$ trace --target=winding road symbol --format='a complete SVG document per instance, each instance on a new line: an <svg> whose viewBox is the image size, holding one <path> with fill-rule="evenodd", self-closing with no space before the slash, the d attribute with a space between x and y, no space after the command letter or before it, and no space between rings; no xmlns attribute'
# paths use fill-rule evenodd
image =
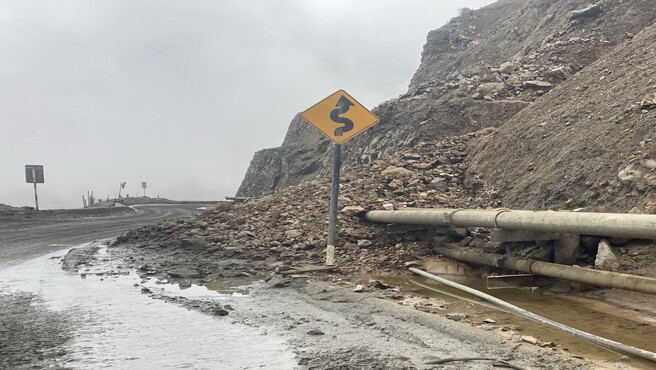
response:
<svg viewBox="0 0 656 370"><path fill-rule="evenodd" d="M330 119L335 122L339 124L343 124L344 126L339 127L334 130L334 136L343 136L344 133L352 130L354 126L353 121L347 118L341 117L339 115L346 113L354 104L343 95L338 101L335 109L330 112Z"/></svg>
<svg viewBox="0 0 656 370"><path fill-rule="evenodd" d="M341 144L370 127L379 122L379 118L368 110L355 99L343 90L339 90L317 103L313 106L301 113L301 117L306 121L311 124L328 138L337 144Z"/></svg>

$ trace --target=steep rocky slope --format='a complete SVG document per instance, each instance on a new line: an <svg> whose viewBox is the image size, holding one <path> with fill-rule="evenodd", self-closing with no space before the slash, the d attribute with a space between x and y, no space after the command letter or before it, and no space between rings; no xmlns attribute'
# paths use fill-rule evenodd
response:
<svg viewBox="0 0 656 370"><path fill-rule="evenodd" d="M550 208L603 207L610 210L649 212L656 213L656 102L656 25L643 31L627 43L599 60L550 92L544 97L512 118L473 155L468 173L470 183L476 183L480 179L493 188L490 193L501 197L503 206L534 209Z"/></svg>
<svg viewBox="0 0 656 370"><path fill-rule="evenodd" d="M433 140L478 130L485 127L498 127L533 102L542 100L545 93L630 39L656 19L656 10L649 0L602 0L595 4L580 0L502 0L487 7L473 11L464 9L461 15L443 27L429 34L422 55L422 62L413 78L408 92L381 104L373 110L382 119L379 124L344 145L345 166L371 162L383 156L412 146L421 141ZM282 146L257 152L237 195L252 196L313 178L329 171L332 146L297 116L292 122Z"/></svg>

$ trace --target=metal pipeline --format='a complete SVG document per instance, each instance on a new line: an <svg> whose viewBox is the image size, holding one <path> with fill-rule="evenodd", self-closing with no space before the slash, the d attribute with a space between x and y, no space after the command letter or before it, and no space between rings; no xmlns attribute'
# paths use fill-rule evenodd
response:
<svg viewBox="0 0 656 370"><path fill-rule="evenodd" d="M517 258L496 254L468 252L446 248L435 248L436 252L447 257L466 262L490 266L550 277L579 282L601 287L622 289L651 294L656 294L656 279L642 276L625 274L557 264L522 258Z"/></svg>
<svg viewBox="0 0 656 370"><path fill-rule="evenodd" d="M591 334L581 330L573 328L541 316L484 293L476 290L415 268L409 268L414 273L466 292L498 306L507 311L551 327L565 332L599 345L627 354L639 357L656 363L656 353L645 350Z"/></svg>
<svg viewBox="0 0 656 370"><path fill-rule="evenodd" d="M504 210L426 209L404 209L391 211L368 211L363 218L372 222L440 226L501 228L500 229L566 233L570 234L608 236L656 240L656 215L638 214L540 211Z"/></svg>

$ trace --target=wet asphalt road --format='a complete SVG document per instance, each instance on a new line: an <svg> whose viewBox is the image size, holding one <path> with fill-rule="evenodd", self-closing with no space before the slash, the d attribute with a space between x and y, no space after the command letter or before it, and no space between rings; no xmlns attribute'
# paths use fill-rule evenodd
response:
<svg viewBox="0 0 656 370"><path fill-rule="evenodd" d="M191 217L203 211L198 209L201 205L164 205L160 206L137 206L135 213L124 210L104 210L88 212L77 210L22 214L0 214L0 270L38 256L94 240L115 237L127 230L164 220ZM70 369L62 360L67 355L65 344L71 340L77 316L63 311L53 311L44 305L42 298L31 293L8 292L0 288L0 369Z"/></svg>
<svg viewBox="0 0 656 370"><path fill-rule="evenodd" d="M55 215L46 214L27 217L15 216L0 216L0 266L11 264L70 246L99 239L115 237L127 230L164 220L191 217L202 212L199 208L205 205L184 204L186 205L162 205L134 206L135 212L107 213L106 217L96 214L92 217L75 210L59 212Z"/></svg>

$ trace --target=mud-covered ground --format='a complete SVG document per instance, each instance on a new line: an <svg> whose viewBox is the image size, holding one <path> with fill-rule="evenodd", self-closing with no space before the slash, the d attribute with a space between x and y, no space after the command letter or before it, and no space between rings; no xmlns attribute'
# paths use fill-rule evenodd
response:
<svg viewBox="0 0 656 370"><path fill-rule="evenodd" d="M33 211L28 209L1 207L0 212L0 269L10 266L34 257L99 238L116 236L132 228L166 219L175 219L189 217L199 213L198 205L174 205L168 206L140 207L137 211L127 208L124 212L112 209L90 210ZM59 369L66 368L59 362L66 353L64 346L71 338L71 331L74 321L65 311L53 311L45 305L40 297L31 293L10 292L0 290L0 369ZM89 218L89 212L95 215Z"/></svg>
<svg viewBox="0 0 656 370"><path fill-rule="evenodd" d="M243 324L282 335L293 349L301 369L489 369L512 365L516 368L541 369L589 369L593 368L626 369L630 367L615 363L600 367L572 356L557 344L527 343L515 325L498 325L455 315L450 318L440 313L442 303L438 300L420 299L393 287L362 276L356 283L363 285L363 289L355 289L353 275L334 272L315 274L296 274L290 277L273 274L277 266L266 266L266 270L244 270L252 261L234 257L220 263L214 255L197 251L199 258L204 255L207 265L214 259L216 272L223 266L236 281L255 282L247 298L217 302L165 296L152 289L135 288L155 299L162 299L231 322ZM0 295L1 307L14 307L0 324L0 331L12 331L13 335L0 336L0 347L6 361L0 368L33 368L26 366L63 368L66 356L64 349L74 322L63 313L54 313L41 305L38 297L27 295ZM125 244L114 244L108 248L111 258L126 261L119 263L126 268L131 264L144 279L170 281L185 286L200 284L216 289L224 287L227 278L214 275L205 266L203 271L196 270L195 259L185 259L190 253L185 249L167 251ZM88 248L73 250L61 265L70 270L84 269L98 262L97 244ZM485 357L493 360L471 360L441 364L435 363L445 358ZM109 271L103 277L110 281L108 277L121 271Z"/></svg>
<svg viewBox="0 0 656 370"><path fill-rule="evenodd" d="M484 330L472 326L470 322L462 323L415 309L415 299L390 286L378 282L367 283L363 291L354 292L354 285L349 281L336 280L327 282L300 275L292 277L271 275L258 280L242 278L243 283L250 282L248 297L219 302L212 300L198 300L181 296L172 297L142 285L142 293L150 295L154 299L161 299L229 321L281 334L292 348L301 369L427 369L431 368L458 369L489 369L493 366L524 369L587 369L585 362L571 357L561 349L529 345L510 335L515 328L490 325ZM164 282L178 282L182 286L199 283L215 289L223 289L227 285L224 278L201 283L199 279L175 277L153 274L151 270L141 268L139 272L144 281L154 279ZM62 265L75 271L80 265L82 270L95 263L93 259L95 246L69 252ZM131 249L115 245L108 248L111 258L126 258ZM441 364L436 362L450 358L483 358L487 360L470 360ZM191 267L178 265L176 272Z"/></svg>
<svg viewBox="0 0 656 370"><path fill-rule="evenodd" d="M46 308L39 297L28 293L5 294L0 291L0 354L0 369L64 369L57 360L65 355L64 345L71 337L71 325L69 317L65 314L60 312L54 312Z"/></svg>
<svg viewBox="0 0 656 370"><path fill-rule="evenodd" d="M201 303L183 298L162 297L155 292L147 292L154 298L159 298L213 315L225 315L228 319L282 333L293 346L300 364L307 369L422 369L426 368L463 369L493 369L490 362L473 361L436 364L430 361L458 357L486 357L509 360L512 364L531 369L625 369L641 368L614 361L601 360L587 361L560 344L535 340L531 335L540 336L539 332L527 332L518 325L498 324L480 319L469 319L466 312L476 312L475 305L466 305L464 311L446 315L445 306L455 305L453 300L447 301L424 297L369 277L344 274L339 271L285 275L276 274L270 265L268 274L255 269L245 270L250 262L234 258L228 261L214 260L214 269L210 271L208 262L198 271L196 263L197 259L186 259L184 250L177 252L135 247L127 244L116 244L108 248L113 255L132 263L143 278L178 283L183 287L198 284L214 289L223 289L227 280L256 281L247 305L231 303L224 307L212 302ZM224 269L231 278L219 277L218 272ZM235 271L251 271L252 275ZM606 357L614 360L622 356Z"/></svg>

